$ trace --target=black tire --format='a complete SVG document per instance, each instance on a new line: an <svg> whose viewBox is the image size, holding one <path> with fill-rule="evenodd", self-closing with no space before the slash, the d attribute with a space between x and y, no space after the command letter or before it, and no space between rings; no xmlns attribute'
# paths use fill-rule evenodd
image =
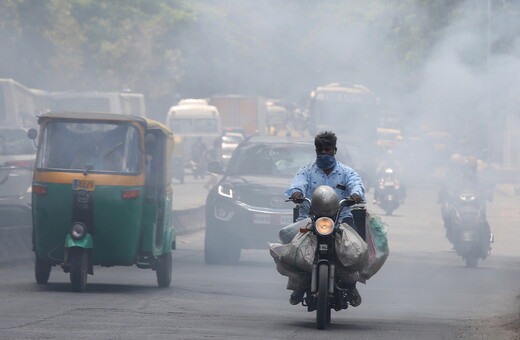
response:
<svg viewBox="0 0 520 340"><path fill-rule="evenodd" d="M70 278L72 291L77 292L83 292L86 290L87 282L89 260L88 257L88 253L86 249L78 248L80 249L71 249L69 254L70 270Z"/></svg>
<svg viewBox="0 0 520 340"><path fill-rule="evenodd" d="M40 284L47 284L49 279L52 266L48 263L41 260L37 257L36 256L35 263L35 278L37 283Z"/></svg>
<svg viewBox="0 0 520 340"><path fill-rule="evenodd" d="M224 231L218 230L213 226L206 226L205 234L204 253L205 262L208 264L218 264L233 263L239 260L241 252L241 248L237 246L233 240L226 236Z"/></svg>
<svg viewBox="0 0 520 340"><path fill-rule="evenodd" d="M317 304L316 317L317 329L321 330L325 329L326 324L330 322L330 307L328 301L328 293L329 273L329 269L327 265L323 264L318 267L318 287ZM329 315L329 322L327 322L327 315Z"/></svg>
<svg viewBox="0 0 520 340"><path fill-rule="evenodd" d="M465 259L465 261L466 267L471 268L476 268L478 263L478 258L474 256L467 256Z"/></svg>
<svg viewBox="0 0 520 340"><path fill-rule="evenodd" d="M386 214L387 216L391 216L393 213L393 209L386 209Z"/></svg>
<svg viewBox="0 0 520 340"><path fill-rule="evenodd" d="M172 269L172 253L168 252L163 254L158 257L157 262L156 273L158 286L161 288L165 288L169 287L171 283Z"/></svg>

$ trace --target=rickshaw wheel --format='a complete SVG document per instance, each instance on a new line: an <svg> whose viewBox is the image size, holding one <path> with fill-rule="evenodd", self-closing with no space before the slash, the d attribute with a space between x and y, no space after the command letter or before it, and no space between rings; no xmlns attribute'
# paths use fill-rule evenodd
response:
<svg viewBox="0 0 520 340"><path fill-rule="evenodd" d="M47 284L47 283L49 279L52 266L36 257L35 262L35 278L37 283L40 284Z"/></svg>
<svg viewBox="0 0 520 340"><path fill-rule="evenodd" d="M169 287L171 282L172 268L172 253L168 252L163 254L158 257L158 260L156 270L157 282L159 287L164 288Z"/></svg>
<svg viewBox="0 0 520 340"><path fill-rule="evenodd" d="M83 292L86 290L88 271L88 254L86 250L81 248L79 249L71 249L70 260L70 279L73 292Z"/></svg>

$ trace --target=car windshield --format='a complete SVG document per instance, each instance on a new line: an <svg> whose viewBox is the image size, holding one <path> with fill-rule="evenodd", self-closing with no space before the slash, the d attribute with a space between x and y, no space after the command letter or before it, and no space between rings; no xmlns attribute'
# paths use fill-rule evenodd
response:
<svg viewBox="0 0 520 340"><path fill-rule="evenodd" d="M35 148L31 140L27 136L25 130L21 129L0 129L0 155L20 155L35 154Z"/></svg>
<svg viewBox="0 0 520 340"><path fill-rule="evenodd" d="M308 164L314 161L316 156L312 145L274 144L246 144L236 150L231 159L228 169L228 173L234 175L282 176L293 176L301 166Z"/></svg>
<svg viewBox="0 0 520 340"><path fill-rule="evenodd" d="M84 121L80 122L62 121L52 121L45 125L43 130L37 157L36 167L41 169L112 172L133 173L139 173L141 169L140 134L136 127L128 123L104 123Z"/></svg>

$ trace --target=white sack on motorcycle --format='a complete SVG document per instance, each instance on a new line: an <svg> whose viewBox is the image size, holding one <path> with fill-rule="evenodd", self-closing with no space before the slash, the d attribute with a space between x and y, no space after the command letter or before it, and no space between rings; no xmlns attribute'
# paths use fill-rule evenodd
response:
<svg viewBox="0 0 520 340"><path fill-rule="evenodd" d="M298 233L292 240L292 241L284 246L280 255L280 261L289 266L298 268L307 272L312 272L313 264L317 243L317 236L310 232Z"/></svg>
<svg viewBox="0 0 520 340"><path fill-rule="evenodd" d="M339 226L340 232L336 234L335 244L336 250L336 256L340 263L350 271L354 272L362 268L362 266L366 264L368 256L368 247L366 242L361 237L352 227L345 223L344 223Z"/></svg>

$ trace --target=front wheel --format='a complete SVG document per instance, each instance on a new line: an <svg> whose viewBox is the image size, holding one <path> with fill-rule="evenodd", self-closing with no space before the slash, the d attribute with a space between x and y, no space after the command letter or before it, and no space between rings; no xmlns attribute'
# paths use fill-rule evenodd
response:
<svg viewBox="0 0 520 340"><path fill-rule="evenodd" d="M164 288L169 287L171 282L172 268L172 253L168 252L159 256L156 269L156 273L158 285L159 287Z"/></svg>
<svg viewBox="0 0 520 340"><path fill-rule="evenodd" d="M36 256L35 263L35 278L37 283L40 284L47 284L47 283L49 279L52 266L48 263L41 260Z"/></svg>
<svg viewBox="0 0 520 340"><path fill-rule="evenodd" d="M75 292L85 292L87 284L88 268L88 255L87 250L82 248L74 249L73 248L69 250L70 252L69 258L70 264L70 278L72 290Z"/></svg>
<svg viewBox="0 0 520 340"><path fill-rule="evenodd" d="M330 323L330 307L328 301L329 274L329 269L327 265L323 264L319 266L318 273L318 289L316 319L317 325L317 329L324 330L327 323Z"/></svg>

